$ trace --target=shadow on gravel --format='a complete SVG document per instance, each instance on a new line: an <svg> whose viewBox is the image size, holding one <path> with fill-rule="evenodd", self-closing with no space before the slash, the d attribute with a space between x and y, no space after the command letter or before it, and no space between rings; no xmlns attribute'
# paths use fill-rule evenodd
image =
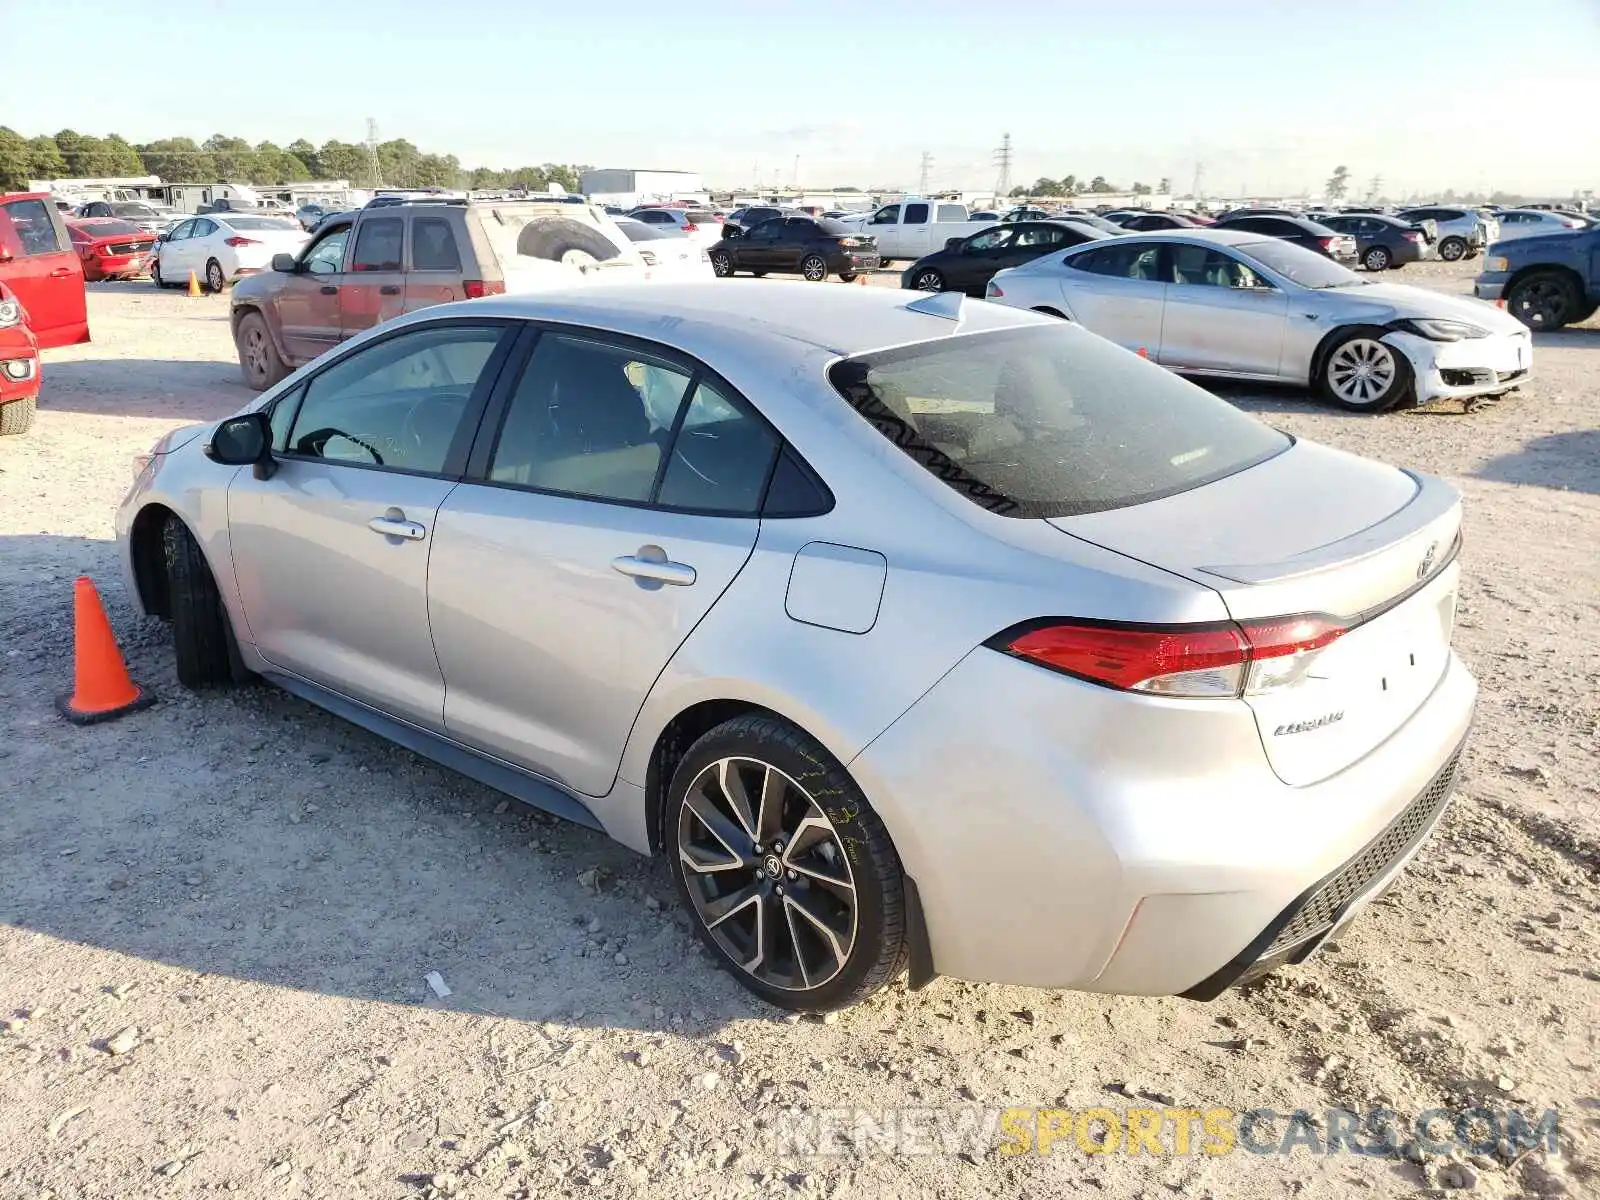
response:
<svg viewBox="0 0 1600 1200"><path fill-rule="evenodd" d="M0 923L190 971L365 1000L603 1027L707 1032L737 1018L780 1019L701 954L663 859L646 860L600 834L545 816L265 685L193 693L177 685L166 626L135 616L109 542L39 536L0 537ZM56 716L53 698L72 684L71 577L92 572L135 681L156 693L155 706L105 724L76 728ZM454 994L436 998L424 977L437 970ZM23 953L49 955L48 941Z"/></svg>
<svg viewBox="0 0 1600 1200"><path fill-rule="evenodd" d="M1553 434L1532 440L1516 453L1498 457L1486 463L1475 473L1477 477L1493 481L1596 494L1600 494L1600 430L1583 430ZM1596 343L1600 345L1600 331L1595 331Z"/></svg>
<svg viewBox="0 0 1600 1200"><path fill-rule="evenodd" d="M71 361L45 361L39 406L46 410L165 419L215 420L234 412L256 394L244 385L237 365L229 362L122 358L102 358Z"/></svg>

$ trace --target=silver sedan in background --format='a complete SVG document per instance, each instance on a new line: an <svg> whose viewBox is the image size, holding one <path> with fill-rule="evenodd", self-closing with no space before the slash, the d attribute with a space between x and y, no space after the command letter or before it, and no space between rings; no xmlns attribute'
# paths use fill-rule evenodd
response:
<svg viewBox="0 0 1600 1200"><path fill-rule="evenodd" d="M998 273L987 286L987 299L1068 319L1174 370L1197 375L1313 386L1334 405L1378 413L1404 403L1503 394L1526 380L1532 365L1532 337L1518 321L1487 303L1403 285L1373 282L1322 256L1275 238L1227 229L1154 232L1083 246Z"/></svg>
<svg viewBox="0 0 1600 1200"><path fill-rule="evenodd" d="M1254 973L1308 956L1403 868L1447 804L1477 687L1451 646L1460 498L1447 484L1283 435L1168 372L1062 321L948 294L713 283L626 285L443 305L398 318L328 351L224 421L170 432L150 452L116 518L120 548L138 604L171 621L179 681L199 687L262 679L489 785L667 859L686 912L717 963L772 1004L813 1011L857 1002L908 969L915 987L940 974L1037 986L1208 998Z"/></svg>

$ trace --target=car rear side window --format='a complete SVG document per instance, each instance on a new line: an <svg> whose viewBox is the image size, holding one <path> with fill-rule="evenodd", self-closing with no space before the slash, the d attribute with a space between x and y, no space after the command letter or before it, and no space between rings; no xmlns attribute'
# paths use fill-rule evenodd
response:
<svg viewBox="0 0 1600 1200"><path fill-rule="evenodd" d="M962 205L942 204L937 206L937 213L936 220L940 222L963 222L969 219L967 212Z"/></svg>
<svg viewBox="0 0 1600 1200"><path fill-rule="evenodd" d="M401 253L404 224L403 218L377 218L358 221L352 270L357 272L402 271Z"/></svg>
<svg viewBox="0 0 1600 1200"><path fill-rule="evenodd" d="M60 237L50 208L41 200L16 200L0 207L11 229L15 242L13 252L22 257L53 253L66 248Z"/></svg>
<svg viewBox="0 0 1600 1200"><path fill-rule="evenodd" d="M1100 275L1161 282L1160 245L1130 241L1118 241L1111 245L1071 257L1065 264L1072 268Z"/></svg>
<svg viewBox="0 0 1600 1200"><path fill-rule="evenodd" d="M919 224L927 222L929 218L929 205L925 203L909 203L905 205L903 224Z"/></svg>
<svg viewBox="0 0 1600 1200"><path fill-rule="evenodd" d="M435 474L443 471L480 377L503 334L502 327L448 324L415 329L358 350L317 374L307 386L286 445L286 453L354 465Z"/></svg>
<svg viewBox="0 0 1600 1200"><path fill-rule="evenodd" d="M1027 518L1075 515L1124 507L1179 493L1239 472L1283 451L1291 440L1203 390L1103 340L1065 323L937 340L848 358L831 367L828 378L848 403L906 455L965 498L998 515Z"/></svg>
<svg viewBox="0 0 1600 1200"><path fill-rule="evenodd" d="M742 404L702 379L680 425L657 499L658 504L678 509L728 515L755 515L760 509L762 496L779 444L777 436Z"/></svg>
<svg viewBox="0 0 1600 1200"><path fill-rule="evenodd" d="M451 224L447 219L439 217L415 217L412 223L412 269L423 271L459 271L463 268Z"/></svg>

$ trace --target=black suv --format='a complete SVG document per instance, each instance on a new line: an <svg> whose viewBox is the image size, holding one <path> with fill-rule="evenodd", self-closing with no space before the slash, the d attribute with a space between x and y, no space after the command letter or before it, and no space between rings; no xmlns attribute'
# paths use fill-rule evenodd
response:
<svg viewBox="0 0 1600 1200"><path fill-rule="evenodd" d="M745 269L759 277L771 271L798 272L807 280L820 282L833 272L846 282L853 281L860 272L876 269L881 264L874 239L834 219L790 215L766 220L747 231L729 220L723 227L724 237L710 248L709 256L716 275L723 278Z"/></svg>

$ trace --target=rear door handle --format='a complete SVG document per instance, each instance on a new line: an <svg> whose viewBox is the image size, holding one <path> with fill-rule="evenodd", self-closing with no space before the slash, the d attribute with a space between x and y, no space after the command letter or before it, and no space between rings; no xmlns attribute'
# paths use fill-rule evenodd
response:
<svg viewBox="0 0 1600 1200"><path fill-rule="evenodd" d="M426 529L422 524L399 517L384 516L372 518L367 524L369 529L381 534L411 540L420 540L425 537Z"/></svg>
<svg viewBox="0 0 1600 1200"><path fill-rule="evenodd" d="M648 545L640 548L637 554L621 556L613 559L611 564L614 569L623 574L641 580L676 586L687 586L696 583L697 573L693 567L669 560L662 548Z"/></svg>
<svg viewBox="0 0 1600 1200"><path fill-rule="evenodd" d="M325 285L319 289L321 294L326 295L336 295L339 290L337 286Z"/></svg>
<svg viewBox="0 0 1600 1200"><path fill-rule="evenodd" d="M61 278L66 277L72 274L71 270L63 267L52 270L49 274L49 278Z"/></svg>
<svg viewBox="0 0 1600 1200"><path fill-rule="evenodd" d="M396 285L384 285L380 287L380 294L385 295L396 295L400 294L402 290L400 286Z"/></svg>

